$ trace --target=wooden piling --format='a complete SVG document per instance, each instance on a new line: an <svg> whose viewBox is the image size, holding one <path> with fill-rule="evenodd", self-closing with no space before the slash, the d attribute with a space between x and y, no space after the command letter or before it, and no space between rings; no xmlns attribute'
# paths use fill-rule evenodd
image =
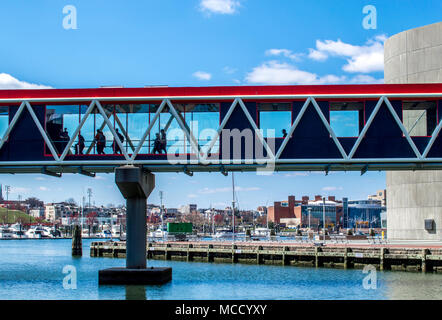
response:
<svg viewBox="0 0 442 320"><path fill-rule="evenodd" d="M349 253L352 251L351 248L346 247L345 249L344 256L344 269L348 269L350 266L350 260L348 256L348 252Z"/></svg>
<svg viewBox="0 0 442 320"><path fill-rule="evenodd" d="M321 251L322 253L322 248L318 247L315 247L315 267L321 267L322 265L322 258L321 260L319 255Z"/></svg>
<svg viewBox="0 0 442 320"><path fill-rule="evenodd" d="M258 265L261 264L261 259L260 250L264 249L261 247L263 246L258 246L256 256L256 262Z"/></svg>
<svg viewBox="0 0 442 320"><path fill-rule="evenodd" d="M389 268L389 266L386 262L385 259L385 255L388 254L388 249L386 248L381 248L380 253L380 269L381 271L390 269Z"/></svg>
<svg viewBox="0 0 442 320"><path fill-rule="evenodd" d="M192 247L193 249L193 245L191 244L189 244L187 248L187 252L186 261L192 261L192 254L190 250Z"/></svg>
<svg viewBox="0 0 442 320"><path fill-rule="evenodd" d="M232 263L235 263L237 261L236 258L236 253L237 247L236 245L232 245L231 260Z"/></svg>
<svg viewBox="0 0 442 320"><path fill-rule="evenodd" d="M82 256L82 244L81 229L79 225L75 225L73 232L72 241L72 256Z"/></svg>
<svg viewBox="0 0 442 320"><path fill-rule="evenodd" d="M422 249L422 256L421 269L423 273L430 271L431 271L431 266L429 265L429 261L427 261L427 254L429 254L429 250L427 249Z"/></svg>

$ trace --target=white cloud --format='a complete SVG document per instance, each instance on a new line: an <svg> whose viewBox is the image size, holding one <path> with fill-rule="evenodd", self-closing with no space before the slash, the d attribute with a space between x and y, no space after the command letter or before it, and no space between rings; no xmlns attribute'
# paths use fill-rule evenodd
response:
<svg viewBox="0 0 442 320"><path fill-rule="evenodd" d="M384 43L386 39L386 35L379 35L374 38L369 40L363 46L354 45L344 42L339 39L337 41L331 40L327 40L323 41L319 40L316 41L316 49L309 49L309 58L318 61L325 61L328 57L332 56L346 58L347 62L342 68L345 71L351 73L366 73L383 71L384 67Z"/></svg>
<svg viewBox="0 0 442 320"><path fill-rule="evenodd" d="M194 73L193 72L193 76L200 80L204 80L206 81L211 80L212 76L211 74L203 71L198 71Z"/></svg>
<svg viewBox="0 0 442 320"><path fill-rule="evenodd" d="M202 11L207 13L222 14L233 14L236 12L240 5L240 1L230 0L201 0L200 5L201 12Z"/></svg>
<svg viewBox="0 0 442 320"><path fill-rule="evenodd" d="M317 74L306 71L300 70L293 65L286 63L275 61L270 61L264 63L259 66L254 68L251 72L246 75L246 81L250 83L265 84L277 85L286 84L302 84L306 85L311 84L330 84L332 83L337 84L345 81L345 76L340 76L332 75L318 76Z"/></svg>
<svg viewBox="0 0 442 320"><path fill-rule="evenodd" d="M49 189L48 188L44 186L41 186L40 185L39 190L44 191L49 191Z"/></svg>
<svg viewBox="0 0 442 320"><path fill-rule="evenodd" d="M363 73L367 73L379 71L384 71L384 56L383 52L372 52L355 56L346 61L349 63L343 66L343 70L347 72L354 73L359 72Z"/></svg>
<svg viewBox="0 0 442 320"><path fill-rule="evenodd" d="M51 89L52 87L44 85L30 83L23 81L21 81L8 74L4 73L0 73L0 89Z"/></svg>
<svg viewBox="0 0 442 320"><path fill-rule="evenodd" d="M36 177L35 180L41 181L45 181L47 179L43 177Z"/></svg>
<svg viewBox="0 0 442 320"><path fill-rule="evenodd" d="M268 56L283 56L287 58L289 58L293 60L299 61L302 55L304 54L300 53L294 53L290 50L286 49L270 49L265 52L265 54Z"/></svg>
<svg viewBox="0 0 442 320"><path fill-rule="evenodd" d="M329 57L325 53L318 50L313 49L309 49L309 52L308 57L314 60L319 61L324 61Z"/></svg>
<svg viewBox="0 0 442 320"><path fill-rule="evenodd" d="M188 194L187 197L190 198L196 198L199 196L195 194Z"/></svg>

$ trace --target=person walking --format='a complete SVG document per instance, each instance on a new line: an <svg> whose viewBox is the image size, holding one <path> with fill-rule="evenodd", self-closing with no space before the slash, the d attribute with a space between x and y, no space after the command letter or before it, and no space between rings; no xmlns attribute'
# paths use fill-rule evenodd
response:
<svg viewBox="0 0 442 320"><path fill-rule="evenodd" d="M81 155L83 154L83 150L85 146L85 141L84 137L80 134L78 136L78 141L75 147L75 154L77 155Z"/></svg>
<svg viewBox="0 0 442 320"><path fill-rule="evenodd" d="M155 154L156 154L157 151L160 155L161 141L160 135L159 133L155 133L156 137L154 141L152 153Z"/></svg>
<svg viewBox="0 0 442 320"><path fill-rule="evenodd" d="M106 143L106 139L103 133L99 128L95 137L95 139L97 147L97 154L105 154L104 151L104 150Z"/></svg>
<svg viewBox="0 0 442 320"><path fill-rule="evenodd" d="M159 150L161 154L164 151L165 154L167 154L167 139L166 134L164 129L161 129L160 142L160 146Z"/></svg>
<svg viewBox="0 0 442 320"><path fill-rule="evenodd" d="M115 138L112 145L115 154L122 154L122 151ZM116 130L116 133L122 144L124 143L124 136L120 133L118 127Z"/></svg>

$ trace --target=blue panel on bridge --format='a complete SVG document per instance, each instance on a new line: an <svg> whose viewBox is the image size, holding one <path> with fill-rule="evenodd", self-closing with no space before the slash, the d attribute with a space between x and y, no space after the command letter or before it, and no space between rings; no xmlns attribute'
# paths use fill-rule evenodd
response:
<svg viewBox="0 0 442 320"><path fill-rule="evenodd" d="M3 161L13 160L24 161L53 160L52 156L45 158L43 154L44 150L44 140L36 125L27 109L25 108L22 113L15 126L12 130L7 141L0 151L0 159ZM37 105L32 107L40 123L44 126L45 108ZM19 108L18 106L10 106L9 119L12 120Z"/></svg>
<svg viewBox="0 0 442 320"><path fill-rule="evenodd" d="M383 103L380 108L366 134L362 140L353 158L367 158L371 159L378 158L411 158L416 157L411 147L404 136L402 131L385 103ZM371 115L375 108L377 101L366 101L365 108L365 116L367 121L369 116ZM398 116L401 118L402 112L402 101L395 100L397 101L391 101L391 103Z"/></svg>
<svg viewBox="0 0 442 320"><path fill-rule="evenodd" d="M342 159L342 156L315 108L312 103L310 103L293 133L281 155L281 159ZM328 101L318 101L318 104L322 112L328 121L329 117ZM295 120L305 102L293 102L293 110L294 118Z"/></svg>

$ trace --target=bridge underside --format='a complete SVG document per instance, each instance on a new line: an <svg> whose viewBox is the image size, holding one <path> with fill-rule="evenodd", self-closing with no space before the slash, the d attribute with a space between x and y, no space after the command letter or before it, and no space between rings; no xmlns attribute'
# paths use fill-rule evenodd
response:
<svg viewBox="0 0 442 320"><path fill-rule="evenodd" d="M431 163L419 163L406 162L402 163L322 163L278 164L273 168L266 165L252 164L209 165L187 164L176 165L162 164L155 165L133 164L150 172L184 173L191 175L195 172L213 172L217 173L238 172L248 172L257 171L265 174L266 172L303 171L317 171L326 173L334 171L358 171L363 174L369 171L393 171L442 170L442 163L437 162ZM79 174L92 176L96 173L114 173L116 168L126 164L123 163L119 164L97 165L32 165L10 166L0 166L0 174L38 174L57 175L65 173L68 174Z"/></svg>

